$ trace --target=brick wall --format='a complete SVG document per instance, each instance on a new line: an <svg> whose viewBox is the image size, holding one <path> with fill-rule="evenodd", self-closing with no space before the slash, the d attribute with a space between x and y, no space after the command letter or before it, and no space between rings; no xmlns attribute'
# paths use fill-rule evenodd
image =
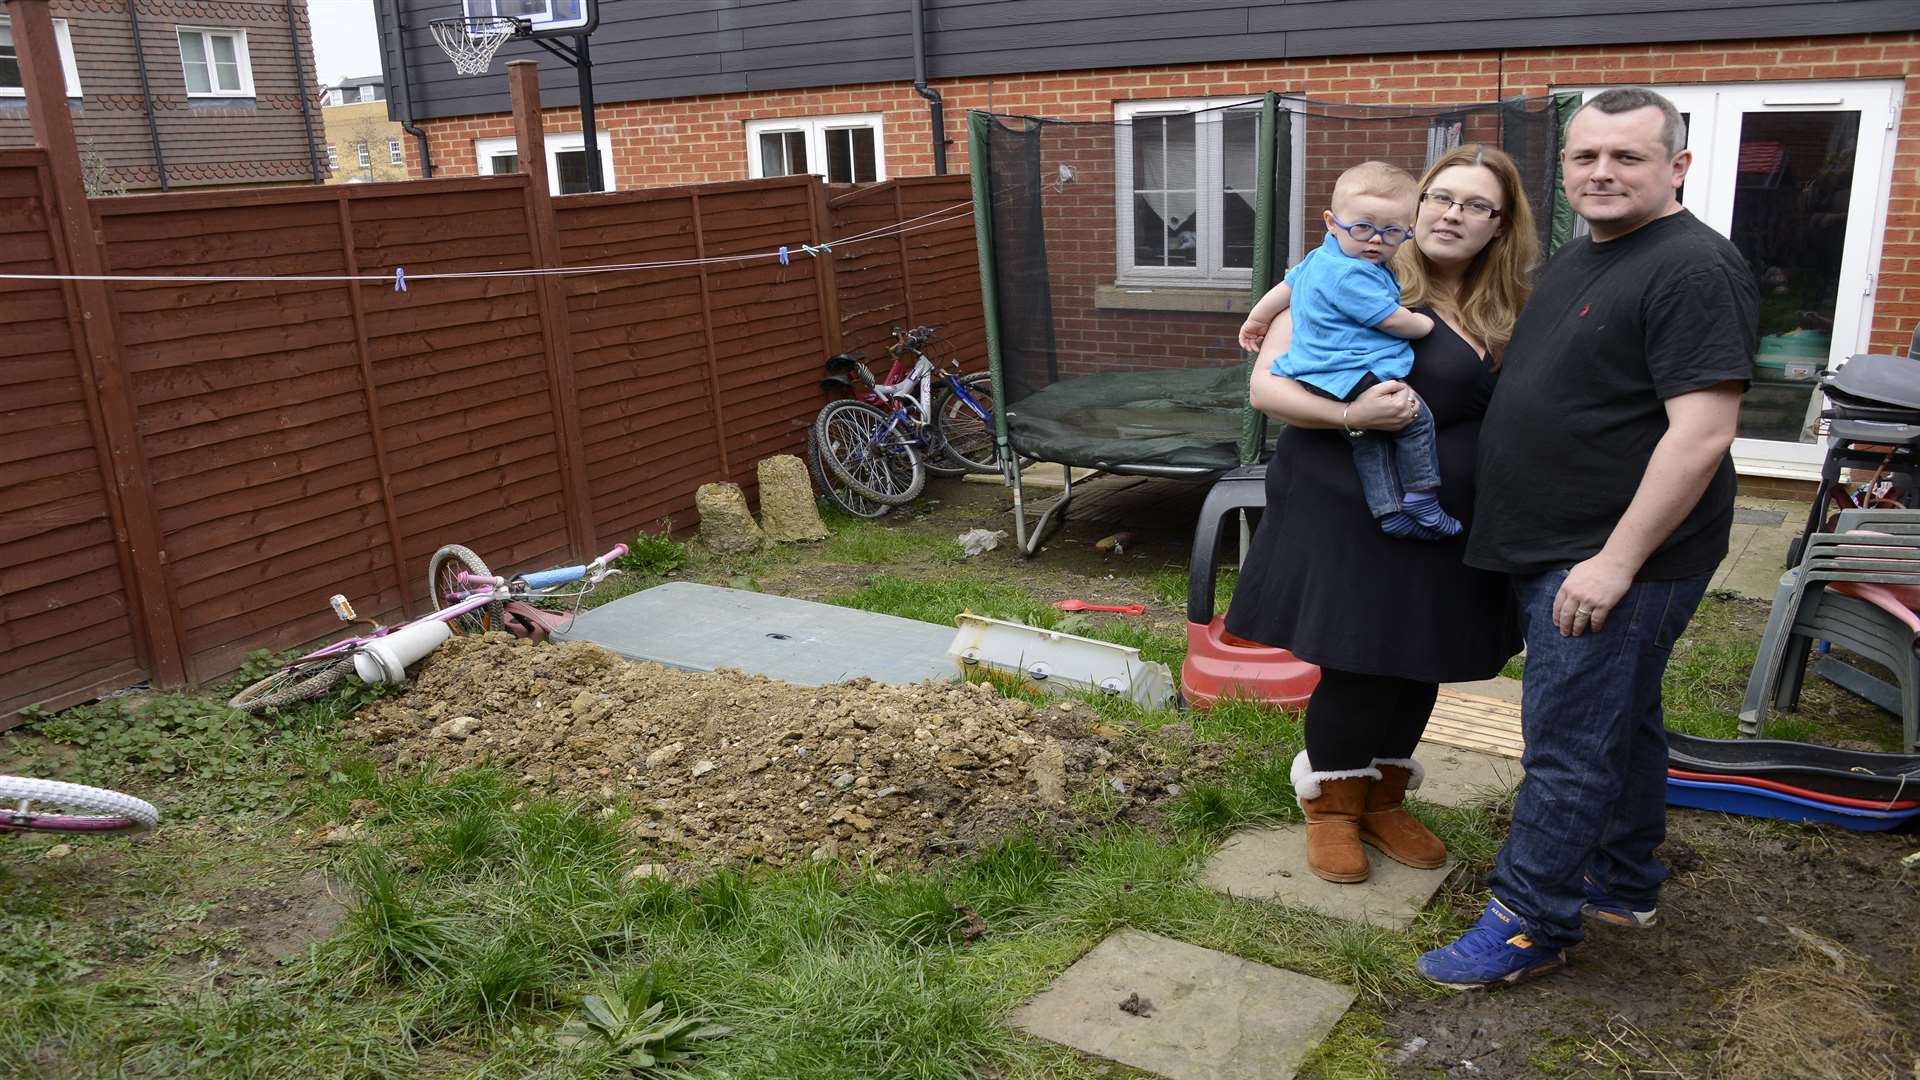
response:
<svg viewBox="0 0 1920 1080"><path fill-rule="evenodd" d="M1920 316L1920 33L1821 38L1369 56L1261 63L1225 63L935 81L946 100L949 168L966 168L965 112L975 108L1069 119L1111 120L1113 102L1168 97L1253 95L1271 89L1352 104L1433 104L1485 102L1518 95L1541 95L1558 86L1610 84L1675 85L1797 80L1900 79L1905 81L1882 256L1878 268L1872 347L1880 351L1902 351ZM746 173L745 120L877 112L884 116L886 171L895 176L931 173L925 104L905 82L606 105L598 111L600 126L612 137L616 186L623 188L742 178ZM465 175L475 172L472 139L510 135L510 117L500 115L425 122L439 175ZM1329 129L1309 150L1353 161L1356 151ZM575 110L550 110L547 131L579 130ZM1306 211L1314 216L1324 204L1324 170L1314 170ZM407 141L410 169L418 175L417 144Z"/></svg>

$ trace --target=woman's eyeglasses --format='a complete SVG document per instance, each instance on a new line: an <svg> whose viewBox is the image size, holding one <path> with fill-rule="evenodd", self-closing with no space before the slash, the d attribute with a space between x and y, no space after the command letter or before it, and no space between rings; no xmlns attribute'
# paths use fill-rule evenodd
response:
<svg viewBox="0 0 1920 1080"><path fill-rule="evenodd" d="M1420 199L1443 214L1457 207L1465 216L1485 220L1500 216L1501 211L1489 203L1476 199L1464 201L1457 201L1443 194L1429 192L1421 194Z"/></svg>
<svg viewBox="0 0 1920 1080"><path fill-rule="evenodd" d="M1401 226L1390 226L1382 229L1369 222L1358 222L1350 224L1341 221L1329 212L1329 216L1337 226L1358 242L1368 242L1376 239L1388 246L1397 246L1412 237L1412 230Z"/></svg>

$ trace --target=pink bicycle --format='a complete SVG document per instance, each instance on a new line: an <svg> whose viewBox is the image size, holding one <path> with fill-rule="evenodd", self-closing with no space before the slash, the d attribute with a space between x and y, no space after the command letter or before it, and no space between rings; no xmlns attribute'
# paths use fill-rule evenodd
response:
<svg viewBox="0 0 1920 1080"><path fill-rule="evenodd" d="M235 694L228 705L252 713L326 695L353 673L368 682L397 682L404 678L404 666L431 651L451 633L476 634L498 629L541 640L569 617L536 609L533 602L561 599L579 600L608 577L620 573L609 564L628 553L623 543L589 563L509 577L494 576L479 557L462 545L446 545L429 562L428 587L438 610L402 625L389 627L358 618L346 597L337 594L330 601L337 616L344 622L366 622L373 628L367 633L339 641L295 659Z"/></svg>
<svg viewBox="0 0 1920 1080"><path fill-rule="evenodd" d="M98 833L148 830L158 824L158 809L143 800L104 788L11 775L0 775L0 833L27 831Z"/></svg>

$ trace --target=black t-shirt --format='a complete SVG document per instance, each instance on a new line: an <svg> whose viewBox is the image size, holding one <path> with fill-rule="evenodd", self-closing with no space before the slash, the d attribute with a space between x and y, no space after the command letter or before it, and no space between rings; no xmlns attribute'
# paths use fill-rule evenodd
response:
<svg viewBox="0 0 1920 1080"><path fill-rule="evenodd" d="M1658 440L1668 431L1664 399L1734 380L1750 380L1757 341L1758 297L1754 275L1731 243L1683 209L1606 243L1576 239L1548 262L1515 328L1480 439L1476 510L1465 562L1479 568L1528 575L1570 566L1598 554L1631 502ZM1668 580L1711 573L1727 553L1736 481L1731 456L1724 457L1695 507L1643 565L1639 580Z"/></svg>

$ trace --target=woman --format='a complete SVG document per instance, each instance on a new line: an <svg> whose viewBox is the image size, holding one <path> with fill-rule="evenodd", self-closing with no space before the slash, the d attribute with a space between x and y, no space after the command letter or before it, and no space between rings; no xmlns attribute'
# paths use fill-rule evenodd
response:
<svg viewBox="0 0 1920 1080"><path fill-rule="evenodd" d="M1422 398L1436 423L1443 509L1470 528L1479 423L1540 252L1515 162L1497 148L1468 145L1436 160L1423 177L1415 234L1393 257L1405 305L1437 318L1434 333L1414 343L1414 367L1405 381L1381 382L1347 406L1270 372L1273 358L1285 349L1291 323L1279 319L1263 342L1249 390L1255 407L1286 424L1267 472L1267 503L1225 620L1230 634L1285 649L1322 667L1306 713L1306 747L1292 764L1295 790L1308 820L1308 865L1319 877L1340 883L1364 880L1370 872L1363 842L1412 867L1438 868L1447 858L1443 843L1401 807L1407 789L1419 787L1422 771L1414 756L1442 683L1491 678L1519 648L1520 634L1506 579L1462 565L1467 532L1441 542L1390 538L1378 528L1361 494L1347 442L1350 433L1403 428Z"/></svg>

